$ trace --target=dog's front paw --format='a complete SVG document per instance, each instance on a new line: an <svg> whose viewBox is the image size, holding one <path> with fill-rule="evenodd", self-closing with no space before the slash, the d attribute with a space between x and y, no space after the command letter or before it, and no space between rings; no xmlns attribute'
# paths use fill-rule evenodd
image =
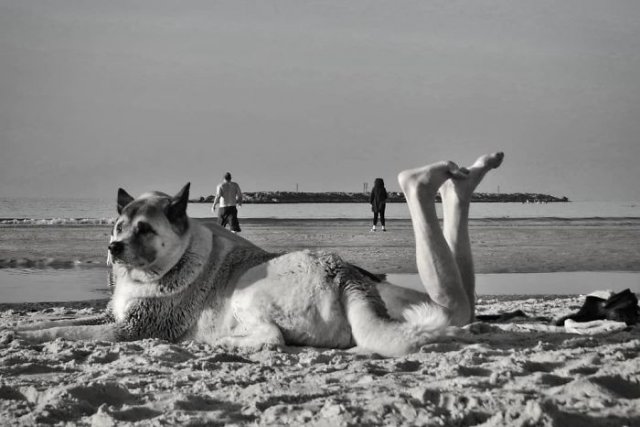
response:
<svg viewBox="0 0 640 427"><path fill-rule="evenodd" d="M21 341L28 344L38 344L43 342L52 340L56 338L55 336L50 334L49 330L9 330L0 332L0 343L4 344L8 344L14 341Z"/></svg>
<svg viewBox="0 0 640 427"><path fill-rule="evenodd" d="M264 351L262 350L269 351L274 351L278 352L282 351L282 350L284 346L282 344L278 343L267 342L261 344L256 347L255 351Z"/></svg>
<svg viewBox="0 0 640 427"><path fill-rule="evenodd" d="M216 341L216 344L229 349L240 349L253 352L263 351L261 350L276 351L281 350L283 346L281 343L277 342L266 341L257 337L251 336L225 336Z"/></svg>

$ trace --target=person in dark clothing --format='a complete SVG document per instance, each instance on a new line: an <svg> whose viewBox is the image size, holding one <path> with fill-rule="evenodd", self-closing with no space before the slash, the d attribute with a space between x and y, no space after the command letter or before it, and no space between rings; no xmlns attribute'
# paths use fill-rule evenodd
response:
<svg viewBox="0 0 640 427"><path fill-rule="evenodd" d="M226 227L230 220L231 232L236 233L241 231L238 219L238 215L237 206L241 206L243 201L242 192L238 184L232 181L232 175L227 171L224 176L224 182L218 185L216 189L216 195L211 209L214 213L218 204L221 206L218 211L219 223L222 227Z"/></svg>
<svg viewBox="0 0 640 427"><path fill-rule="evenodd" d="M374 185L370 197L370 203L372 207L373 215L373 224L371 231L375 233L379 217L382 228L382 231L386 231L385 222L385 214L386 202L388 195L384 186L384 182L382 178L375 178Z"/></svg>

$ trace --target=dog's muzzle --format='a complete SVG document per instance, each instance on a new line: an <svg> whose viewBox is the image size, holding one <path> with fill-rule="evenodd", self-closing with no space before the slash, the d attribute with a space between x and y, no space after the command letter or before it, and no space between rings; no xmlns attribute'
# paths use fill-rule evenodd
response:
<svg viewBox="0 0 640 427"><path fill-rule="evenodd" d="M109 252L112 256L117 257L123 252L124 248L124 244L120 241L114 241L109 244L108 248Z"/></svg>

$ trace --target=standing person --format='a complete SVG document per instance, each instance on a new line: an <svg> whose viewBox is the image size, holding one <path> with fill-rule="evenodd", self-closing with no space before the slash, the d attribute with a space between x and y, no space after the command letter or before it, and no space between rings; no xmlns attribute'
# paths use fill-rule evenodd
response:
<svg viewBox="0 0 640 427"><path fill-rule="evenodd" d="M372 207L373 215L373 225L371 229L372 232L375 232L379 216L381 224L382 228L382 231L386 231L385 224L385 215L386 201L388 196L386 190L384 186L384 182L382 178L375 178L374 185L370 195L370 203Z"/></svg>
<svg viewBox="0 0 640 427"><path fill-rule="evenodd" d="M218 212L219 224L225 228L229 220L232 233L241 232L239 224L238 217L237 206L242 206L242 193L238 184L232 181L232 175L227 171L224 176L224 182L218 185L216 191L216 195L212 207L212 212L214 212L219 202L220 206Z"/></svg>

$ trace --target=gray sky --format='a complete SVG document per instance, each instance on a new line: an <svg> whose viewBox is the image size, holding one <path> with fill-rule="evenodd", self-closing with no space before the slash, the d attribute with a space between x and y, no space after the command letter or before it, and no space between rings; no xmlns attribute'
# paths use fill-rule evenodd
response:
<svg viewBox="0 0 640 427"><path fill-rule="evenodd" d="M12 1L0 0L0 196L114 196L120 185L135 194L154 189L173 193L190 180L193 195L210 195L224 172L231 171L244 190L294 190L297 182L302 191L357 191L376 177L383 177L389 190L398 190L395 175L401 169L447 158L467 165L483 152L505 150L506 164L482 184L478 191L543 192L578 200L640 200L640 63L640 2L634 0L470 1L162 1Z"/></svg>

